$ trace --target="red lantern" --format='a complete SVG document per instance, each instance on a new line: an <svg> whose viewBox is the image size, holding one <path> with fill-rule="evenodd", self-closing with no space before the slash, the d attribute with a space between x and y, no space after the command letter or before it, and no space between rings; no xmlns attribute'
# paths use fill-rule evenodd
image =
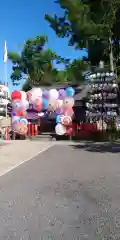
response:
<svg viewBox="0 0 120 240"><path fill-rule="evenodd" d="M11 97L12 100L17 100L17 99L21 100L21 92L16 90L12 92Z"/></svg>

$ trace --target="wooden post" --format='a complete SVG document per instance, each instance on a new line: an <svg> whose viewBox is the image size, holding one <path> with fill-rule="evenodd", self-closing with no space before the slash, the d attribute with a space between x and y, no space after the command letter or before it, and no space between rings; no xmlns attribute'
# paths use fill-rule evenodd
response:
<svg viewBox="0 0 120 240"><path fill-rule="evenodd" d="M16 138L16 134L13 130L12 136L12 140L15 140Z"/></svg>

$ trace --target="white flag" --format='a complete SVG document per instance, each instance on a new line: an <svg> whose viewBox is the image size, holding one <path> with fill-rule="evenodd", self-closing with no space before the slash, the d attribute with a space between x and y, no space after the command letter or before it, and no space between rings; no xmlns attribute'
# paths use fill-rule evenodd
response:
<svg viewBox="0 0 120 240"><path fill-rule="evenodd" d="M7 51L7 45L5 40L4 45L4 63L7 63L7 59L8 57L7 54L8 56Z"/></svg>

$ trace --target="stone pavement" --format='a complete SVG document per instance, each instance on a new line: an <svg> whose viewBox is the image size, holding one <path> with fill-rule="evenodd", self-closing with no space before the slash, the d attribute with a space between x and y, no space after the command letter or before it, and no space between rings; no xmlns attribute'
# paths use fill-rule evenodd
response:
<svg viewBox="0 0 120 240"><path fill-rule="evenodd" d="M1 141L0 144L0 176L3 175L14 168L25 162L29 160L33 157L42 152L46 150L53 145L55 144L51 142L35 142L28 140L25 141Z"/></svg>

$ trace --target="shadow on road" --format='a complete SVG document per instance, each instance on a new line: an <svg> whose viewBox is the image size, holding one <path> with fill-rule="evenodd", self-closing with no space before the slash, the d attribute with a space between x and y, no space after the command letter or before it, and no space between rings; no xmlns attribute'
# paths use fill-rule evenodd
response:
<svg viewBox="0 0 120 240"><path fill-rule="evenodd" d="M102 143L98 144L94 143L87 143L83 144L69 145L75 149L83 149L90 152L96 152L103 153L107 152L112 153L120 153L120 143Z"/></svg>

